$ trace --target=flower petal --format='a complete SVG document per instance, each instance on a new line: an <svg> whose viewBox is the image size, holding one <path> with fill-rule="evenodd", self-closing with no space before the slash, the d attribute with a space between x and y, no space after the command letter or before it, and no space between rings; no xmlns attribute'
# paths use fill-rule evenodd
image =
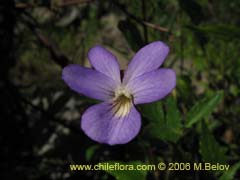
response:
<svg viewBox="0 0 240 180"><path fill-rule="evenodd" d="M113 80L107 76L99 72L92 69L83 67L78 65L68 65L63 69L62 74L62 78L69 87L75 91L89 97L100 100L108 100L113 97L114 93L114 89L117 87L117 83Z"/></svg>
<svg viewBox="0 0 240 180"><path fill-rule="evenodd" d="M97 71L101 72L106 75L120 83L120 68L116 57L110 52L104 48L100 46L96 46L92 48L91 48L88 53L88 57L91 64Z"/></svg>
<svg viewBox="0 0 240 180"><path fill-rule="evenodd" d="M140 129L141 123L141 119L140 115L133 105L129 113L129 114L124 117L117 117L113 115L111 108L111 104L107 103L103 102L105 103L98 104L91 107L86 110L82 116L81 127L86 134L88 136L92 139L96 141L101 143L105 143L111 145L120 144L124 144L132 140L138 133Z"/></svg>
<svg viewBox="0 0 240 180"><path fill-rule="evenodd" d="M133 95L134 99L134 104L150 103L151 102L156 101L161 99L171 92L176 85L176 75L174 71L171 69L163 68L145 74L134 79L128 82L127 87Z"/></svg>
<svg viewBox="0 0 240 180"><path fill-rule="evenodd" d="M157 42L153 42L145 46L138 51L129 64L124 76L123 83L125 84L130 80L143 74L154 70L158 68L161 65L168 54L169 50L169 48L167 45L160 41L155 41Z"/></svg>

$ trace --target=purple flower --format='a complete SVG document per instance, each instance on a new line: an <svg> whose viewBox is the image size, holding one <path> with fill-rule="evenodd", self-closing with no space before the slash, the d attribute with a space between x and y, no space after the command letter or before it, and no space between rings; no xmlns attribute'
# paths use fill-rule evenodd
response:
<svg viewBox="0 0 240 180"><path fill-rule="evenodd" d="M96 46L89 50L88 57L94 69L84 67L77 65L69 65L64 68L62 74L62 78L69 87L75 91L89 97L103 101L102 103L92 106L86 110L82 116L81 127L86 134L92 139L98 142L112 145L119 144L124 144L132 140L139 132L141 125L141 117L134 105L153 102L161 99L171 92L176 85L176 74L172 69L162 68L158 68L164 61L169 51L169 47L162 42L158 41L149 44L140 49L133 58L124 73L123 79L120 75L120 68L117 60L115 56L101 46Z"/></svg>

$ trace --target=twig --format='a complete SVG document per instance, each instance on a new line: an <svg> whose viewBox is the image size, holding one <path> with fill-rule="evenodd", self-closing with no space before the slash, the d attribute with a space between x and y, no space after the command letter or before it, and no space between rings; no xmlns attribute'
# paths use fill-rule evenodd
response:
<svg viewBox="0 0 240 180"><path fill-rule="evenodd" d="M128 12L125 7L121 4L115 1L110 1L123 12L130 18L141 24L153 29L158 30L156 31L166 32L170 32L170 30L164 27L159 26L159 25L148 22L141 19Z"/></svg>
<svg viewBox="0 0 240 180"><path fill-rule="evenodd" d="M54 43L50 42L50 40L39 31L41 30L35 30L34 32L35 34L39 40L43 45L43 46L49 50L51 57L54 61L55 62L63 68L69 64L70 63L68 59L64 54L60 52Z"/></svg>
<svg viewBox="0 0 240 180"><path fill-rule="evenodd" d="M55 44L56 43L51 42L47 37L43 35L38 27L38 26L34 18L29 15L29 14L25 12L24 14L30 19L25 20L26 23L33 32L44 47L48 50L49 50L50 56L51 54L51 59L57 64L61 66L62 68L69 64L70 64L70 62L68 58L62 53L60 52Z"/></svg>
<svg viewBox="0 0 240 180"><path fill-rule="evenodd" d="M146 26L159 31L166 32L170 32L169 29L168 29L164 27L162 27L156 24L153 24L149 22L143 21L142 23Z"/></svg>
<svg viewBox="0 0 240 180"><path fill-rule="evenodd" d="M41 4L25 3L17 3L15 4L15 8L21 9L32 8L36 8L42 6L42 7L46 6L47 7L47 5L50 6L61 7L74 5L81 4L90 3L94 1L95 0L60 0L55 2L54 0L51 1L46 5L47 4Z"/></svg>

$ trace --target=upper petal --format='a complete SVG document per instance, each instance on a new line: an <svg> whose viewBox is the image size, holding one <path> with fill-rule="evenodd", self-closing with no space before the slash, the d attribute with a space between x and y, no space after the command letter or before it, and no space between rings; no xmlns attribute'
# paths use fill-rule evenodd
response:
<svg viewBox="0 0 240 180"><path fill-rule="evenodd" d="M104 48L100 46L96 46L92 48L91 48L88 53L88 57L91 64L95 69L104 74L117 81L118 82L120 82L120 68L117 59L112 53L108 51Z"/></svg>
<svg viewBox="0 0 240 180"><path fill-rule="evenodd" d="M102 103L93 106L87 109L82 116L81 125L81 127L86 134L87 135L92 139L96 141L101 143L105 143L111 145L120 144L124 144L132 140L138 133L140 129L141 125L141 119L140 115L133 105L129 113L129 114L124 117L116 117L112 112L111 107L112 109L111 104L107 103Z"/></svg>
<svg viewBox="0 0 240 180"><path fill-rule="evenodd" d="M125 84L130 80L143 74L154 70L158 68L161 65L168 54L169 50L169 48L167 45L160 41L155 41L157 42L153 42L145 46L138 51L129 64L124 76L123 83Z"/></svg>
<svg viewBox="0 0 240 180"><path fill-rule="evenodd" d="M161 99L171 92L176 85L176 75L174 71L171 69L163 68L145 74L129 81L126 87L128 88L133 95L134 99L134 104L150 103L151 102L156 101Z"/></svg>
<svg viewBox="0 0 240 180"><path fill-rule="evenodd" d="M107 76L99 72L92 69L83 67L79 65L68 65L63 69L62 74L62 78L69 87L74 90L84 95L95 99L102 100L108 100L113 97L115 88L117 87L117 83L113 80Z"/></svg>

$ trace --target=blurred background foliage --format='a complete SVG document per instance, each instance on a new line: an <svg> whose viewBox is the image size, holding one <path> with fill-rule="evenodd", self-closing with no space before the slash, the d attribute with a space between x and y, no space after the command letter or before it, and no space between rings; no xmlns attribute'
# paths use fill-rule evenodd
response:
<svg viewBox="0 0 240 180"><path fill-rule="evenodd" d="M1 3L0 7L1 63L1 88L0 93L1 103L1 135L0 139L1 149L1 162L0 166L2 179L108 179L201 179L216 179L227 180L240 178L240 123L239 119L240 109L240 53L240 0L212 0L102 0L9 0ZM157 40L164 41L170 46L171 51L163 66L173 68L177 73L177 86L173 93L160 102L137 106L142 115L142 126L140 134L131 142L126 145L108 146L94 142L84 135L79 126L81 115L85 109L96 102L73 92L61 81L61 68L69 62L89 66L87 59L87 50L97 44L103 45L117 56L123 70L137 50L146 44ZM70 171L69 164L94 164L108 161L130 163L155 164L159 162L199 162L226 163L231 165L230 171L161 171L137 172Z"/></svg>

